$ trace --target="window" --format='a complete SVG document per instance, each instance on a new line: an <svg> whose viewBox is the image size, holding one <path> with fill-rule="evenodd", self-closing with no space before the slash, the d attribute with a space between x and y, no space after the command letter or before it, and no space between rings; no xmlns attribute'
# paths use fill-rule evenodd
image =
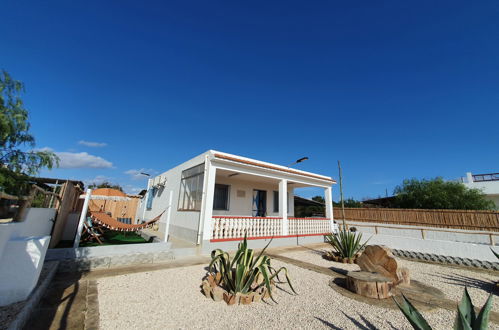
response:
<svg viewBox="0 0 499 330"><path fill-rule="evenodd" d="M216 210L228 210L229 208L229 186L227 185L219 184L215 184L213 209Z"/></svg>
<svg viewBox="0 0 499 330"><path fill-rule="evenodd" d="M274 213L278 213L279 211L279 191L273 191L273 211ZM290 213L289 204L289 191L287 194L287 212Z"/></svg>
<svg viewBox="0 0 499 330"><path fill-rule="evenodd" d="M186 211L199 211L201 207L204 179L204 163L199 165L183 171L181 181L180 187L178 209Z"/></svg>
<svg viewBox="0 0 499 330"><path fill-rule="evenodd" d="M152 208L153 199L156 192L156 188L151 188L148 192L146 208L147 210L151 210Z"/></svg>

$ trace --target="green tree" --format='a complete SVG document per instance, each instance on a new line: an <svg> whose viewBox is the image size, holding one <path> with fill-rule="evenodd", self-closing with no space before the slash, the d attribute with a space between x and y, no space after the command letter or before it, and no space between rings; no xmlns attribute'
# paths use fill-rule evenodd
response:
<svg viewBox="0 0 499 330"><path fill-rule="evenodd" d="M40 169L45 168L51 169L54 165L58 165L59 158L51 151L37 151L32 149L35 147L35 138L29 133L30 125L28 121L28 112L24 107L20 94L24 91L24 86L22 82L13 79L5 70L0 71L0 189L12 194L21 194L27 192L22 190L26 187L26 183L29 177L38 173Z"/></svg>
<svg viewBox="0 0 499 330"><path fill-rule="evenodd" d="M344 207L347 208L362 208L363 206L362 202L360 201L358 201L353 198L349 198L344 200ZM333 202L333 205L336 207L341 207L341 202L339 201L337 202Z"/></svg>
<svg viewBox="0 0 499 330"><path fill-rule="evenodd" d="M444 181L441 177L429 180L423 179L424 180L412 179L403 181L402 185L396 187L394 191L395 198L394 207L401 208L430 209L453 209L476 210L489 210L494 209L494 203L486 199L484 193L477 189L470 189L461 183Z"/></svg>
<svg viewBox="0 0 499 330"><path fill-rule="evenodd" d="M311 199L317 202L325 204L325 200L324 197L318 195L311 198Z"/></svg>
<svg viewBox="0 0 499 330"><path fill-rule="evenodd" d="M88 188L92 189L105 188L109 188L118 190L123 192L123 188L119 185L117 184L113 184L107 181L105 181L99 184L94 183L89 185Z"/></svg>

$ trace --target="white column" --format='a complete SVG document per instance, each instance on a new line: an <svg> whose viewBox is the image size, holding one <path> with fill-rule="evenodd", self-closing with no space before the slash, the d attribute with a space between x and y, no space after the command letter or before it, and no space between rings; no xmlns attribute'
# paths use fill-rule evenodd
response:
<svg viewBox="0 0 499 330"><path fill-rule="evenodd" d="M326 218L330 218L330 227L332 233L334 230L334 219L333 212L332 193L332 187L328 187L324 189L325 201L325 208Z"/></svg>
<svg viewBox="0 0 499 330"><path fill-rule="evenodd" d="M170 190L168 206L168 208L166 212L166 225L165 230L164 237L163 241L166 242L168 241L169 229L170 222L171 216L172 202L173 194L173 190Z"/></svg>
<svg viewBox="0 0 499 330"><path fill-rule="evenodd" d="M201 208L200 221L202 221L202 226L203 230L202 239L205 240L210 240L212 235L213 229L213 221L212 217L213 211L214 191L216 175L216 167L212 166L208 157L206 160L207 164L207 168L205 174L205 178L203 190L203 202ZM197 243L200 244L200 242Z"/></svg>
<svg viewBox="0 0 499 330"><path fill-rule="evenodd" d="M80 241L84 223L85 220L87 215L89 201L91 196L92 189L87 189L84 202L80 216L79 222L74 243L73 248L78 248L79 246Z"/></svg>
<svg viewBox="0 0 499 330"><path fill-rule="evenodd" d="M284 236L289 234L289 228L287 212L287 181L286 179L282 179L279 184L279 215L282 219L282 235L285 235Z"/></svg>

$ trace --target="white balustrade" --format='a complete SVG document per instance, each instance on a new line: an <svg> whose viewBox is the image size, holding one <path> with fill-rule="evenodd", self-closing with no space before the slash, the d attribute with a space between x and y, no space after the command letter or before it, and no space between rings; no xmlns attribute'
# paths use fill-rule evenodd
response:
<svg viewBox="0 0 499 330"><path fill-rule="evenodd" d="M212 239L221 240L227 239L242 238L246 235L248 237L277 237L282 236L282 218L268 217L248 217L226 216L213 216L213 228ZM289 235L293 236L308 235L316 235L325 234L330 232L330 220L326 218L298 218L288 217L289 229Z"/></svg>

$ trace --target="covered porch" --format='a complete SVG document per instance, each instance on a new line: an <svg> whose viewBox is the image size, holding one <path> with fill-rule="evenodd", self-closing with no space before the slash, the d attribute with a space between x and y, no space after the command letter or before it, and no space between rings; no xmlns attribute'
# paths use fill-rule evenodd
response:
<svg viewBox="0 0 499 330"><path fill-rule="evenodd" d="M270 168L264 165L256 164L247 164L238 160L230 160L214 158L210 163L207 173L206 182L206 197L200 213L204 223L203 240L212 242L235 241L242 240L246 234L248 239L261 239L315 236L320 237L333 231L334 227L332 203L332 185L334 181L330 178L281 166ZM294 216L294 193L296 188L313 187L322 189L326 203L325 212L325 217L302 218Z"/></svg>

